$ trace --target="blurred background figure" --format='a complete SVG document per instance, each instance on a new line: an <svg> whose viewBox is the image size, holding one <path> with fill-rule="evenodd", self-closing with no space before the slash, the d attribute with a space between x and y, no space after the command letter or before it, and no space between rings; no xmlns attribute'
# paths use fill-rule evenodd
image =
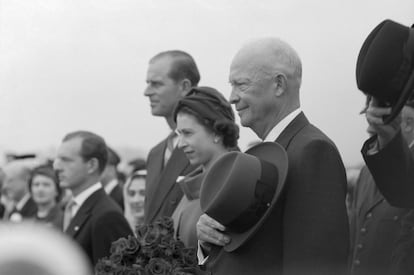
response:
<svg viewBox="0 0 414 275"><path fill-rule="evenodd" d="M146 172L145 168L140 170L136 170L129 178L126 183L124 187L124 214L127 220L134 232L136 226L144 222L144 208L145 192L146 176Z"/></svg>
<svg viewBox="0 0 414 275"><path fill-rule="evenodd" d="M91 269L82 250L69 240L66 236L48 228L35 223L22 222L18 224L6 223L0 225L0 275L75 275L89 275L93 274Z"/></svg>
<svg viewBox="0 0 414 275"><path fill-rule="evenodd" d="M6 204L6 210L4 214L4 219L19 222L26 218L33 217L37 211L37 207L30 194L29 189L29 182L31 174L31 170L23 161L15 160L5 165L3 170L5 174L2 190L5 197L3 200Z"/></svg>
<svg viewBox="0 0 414 275"><path fill-rule="evenodd" d="M106 192L109 196L111 198L124 210L124 203L122 183L118 180L119 173L117 168L121 160L118 154L111 148L107 145L108 155L108 160L105 169L102 174L101 178L101 182Z"/></svg>
<svg viewBox="0 0 414 275"><path fill-rule="evenodd" d="M59 203L61 196L61 190L58 178L53 168L50 164L46 164L37 167L33 170L31 178L29 182L29 188L33 199L37 206L37 211L34 217L37 221L43 222L49 225L53 225L57 228L61 228L63 220L63 209Z"/></svg>

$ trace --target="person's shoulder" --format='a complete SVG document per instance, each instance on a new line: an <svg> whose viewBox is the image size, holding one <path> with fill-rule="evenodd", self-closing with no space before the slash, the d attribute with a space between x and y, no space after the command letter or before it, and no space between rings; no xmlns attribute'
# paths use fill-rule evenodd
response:
<svg viewBox="0 0 414 275"><path fill-rule="evenodd" d="M336 146L332 140L321 130L319 128L312 124L308 124L300 130L296 135L293 141L298 145L307 146L310 144L317 145L321 145L325 144L336 148Z"/></svg>
<svg viewBox="0 0 414 275"><path fill-rule="evenodd" d="M101 194L100 194L93 208L92 209L92 214L98 215L101 214L112 212L117 212L121 214L122 214L122 210L118 204L108 195L105 193Z"/></svg>
<svg viewBox="0 0 414 275"><path fill-rule="evenodd" d="M156 153L161 151L164 147L167 139L167 137L165 137L154 146L150 149L149 154L149 156L153 154L157 154Z"/></svg>

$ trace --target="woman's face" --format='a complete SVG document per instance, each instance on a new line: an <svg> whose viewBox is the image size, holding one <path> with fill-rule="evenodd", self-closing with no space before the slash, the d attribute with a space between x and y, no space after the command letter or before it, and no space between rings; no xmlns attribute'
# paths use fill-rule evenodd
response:
<svg viewBox="0 0 414 275"><path fill-rule="evenodd" d="M182 149L186 155L186 156L192 165L202 165L206 166L212 159L218 147L218 142L217 138L215 134L207 130L204 126L200 124L194 116L189 114L183 113L179 113L177 116L177 132L179 136L179 140L178 147ZM217 142L214 142L216 138Z"/></svg>
<svg viewBox="0 0 414 275"><path fill-rule="evenodd" d="M131 211L136 214L141 213L143 213L144 209L145 189L145 178L134 178L131 182L127 189L128 200L131 208Z"/></svg>
<svg viewBox="0 0 414 275"><path fill-rule="evenodd" d="M35 175L32 180L31 190L33 199L37 204L45 204L53 202L55 202L58 195L58 193L56 185L52 179L51 178L44 175Z"/></svg>

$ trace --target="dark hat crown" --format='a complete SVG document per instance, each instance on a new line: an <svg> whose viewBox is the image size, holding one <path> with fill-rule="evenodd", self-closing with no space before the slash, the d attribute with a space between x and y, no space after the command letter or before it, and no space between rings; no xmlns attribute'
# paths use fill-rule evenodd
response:
<svg viewBox="0 0 414 275"><path fill-rule="evenodd" d="M377 99L385 106L391 106L395 109L392 115L395 116L400 110L413 89L413 84L411 80L414 69L414 30L408 27L390 20L385 20L373 29L364 42L359 53L356 66L356 79L358 88L367 95L373 96Z"/></svg>

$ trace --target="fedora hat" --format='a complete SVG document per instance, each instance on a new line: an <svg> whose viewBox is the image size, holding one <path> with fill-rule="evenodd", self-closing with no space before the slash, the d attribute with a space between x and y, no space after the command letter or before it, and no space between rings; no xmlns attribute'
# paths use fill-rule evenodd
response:
<svg viewBox="0 0 414 275"><path fill-rule="evenodd" d="M286 152L282 146L273 142L264 142L249 149L246 153L236 152L230 152L223 155L215 161L207 171L202 183L200 198L200 203L202 211L225 226L226 228L225 233L231 237L231 242L224 246L224 250L231 252L235 250L252 237L254 233L258 230L272 210L281 194L287 174L288 168L288 158Z"/></svg>
<svg viewBox="0 0 414 275"><path fill-rule="evenodd" d="M392 107L392 113L388 116L384 117L384 123L388 123L396 117L413 91L414 85L414 29L408 27L387 19L382 22L372 30L364 42L360 50L356 66L356 74L357 86L362 92L379 100L381 106L388 107Z"/></svg>

